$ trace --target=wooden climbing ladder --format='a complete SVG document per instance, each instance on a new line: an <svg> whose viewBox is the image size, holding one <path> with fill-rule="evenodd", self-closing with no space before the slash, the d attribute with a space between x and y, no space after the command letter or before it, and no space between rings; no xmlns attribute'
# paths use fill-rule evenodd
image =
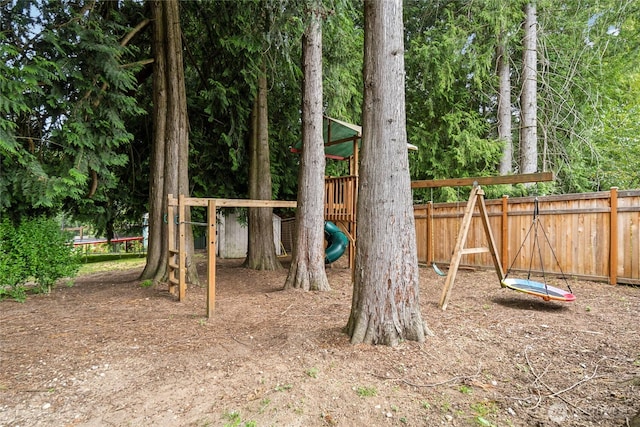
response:
<svg viewBox="0 0 640 427"><path fill-rule="evenodd" d="M169 292L175 295L177 293L179 301L183 301L186 293L186 253L185 230L185 222L181 219L185 217L185 205L183 201L184 196L180 196L179 200L174 199L170 193L168 200L167 214L168 234L168 255L167 259L168 287ZM176 243L176 224L177 230L178 238Z"/></svg>

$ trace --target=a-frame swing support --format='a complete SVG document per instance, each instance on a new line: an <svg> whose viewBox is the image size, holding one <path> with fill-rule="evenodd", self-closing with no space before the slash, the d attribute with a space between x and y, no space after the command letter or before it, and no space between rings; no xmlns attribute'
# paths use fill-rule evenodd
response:
<svg viewBox="0 0 640 427"><path fill-rule="evenodd" d="M484 200L484 192L480 186L477 185L472 188L471 194L465 209L459 232L440 300L440 306L442 310L446 310L450 296L460 263L463 255L467 254L490 253L492 257L494 265L500 281L504 280L504 271L499 258L496 244L492 233ZM465 248L465 244L472 220L476 204L480 212L480 217L485 233L489 247Z"/></svg>

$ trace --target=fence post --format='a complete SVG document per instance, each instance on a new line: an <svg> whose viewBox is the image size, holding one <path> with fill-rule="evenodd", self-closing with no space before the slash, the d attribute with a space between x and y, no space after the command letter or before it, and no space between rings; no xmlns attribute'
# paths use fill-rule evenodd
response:
<svg viewBox="0 0 640 427"><path fill-rule="evenodd" d="M609 280L611 285L617 285L618 246L618 187L611 187L610 192L610 249L609 272Z"/></svg>
<svg viewBox="0 0 640 427"><path fill-rule="evenodd" d="M510 268L509 251L509 244L508 246L509 238L508 213L508 195L502 195L502 222L501 251L502 265L506 272Z"/></svg>
<svg viewBox="0 0 640 427"><path fill-rule="evenodd" d="M433 245L433 202L429 201L427 204L427 209L426 216L427 214L426 223L426 244L427 252L426 256L428 265L434 262Z"/></svg>

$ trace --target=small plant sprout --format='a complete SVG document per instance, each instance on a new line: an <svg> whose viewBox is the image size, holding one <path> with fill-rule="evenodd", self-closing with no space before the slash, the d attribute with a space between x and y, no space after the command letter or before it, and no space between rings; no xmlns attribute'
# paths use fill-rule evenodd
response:
<svg viewBox="0 0 640 427"><path fill-rule="evenodd" d="M498 413L499 410L495 402L487 401L480 401L482 402L477 402L470 405L471 408L477 416L482 418Z"/></svg>
<svg viewBox="0 0 640 427"><path fill-rule="evenodd" d="M317 378L319 370L316 368L311 368L306 371L307 376L308 376L311 378Z"/></svg>
<svg viewBox="0 0 640 427"><path fill-rule="evenodd" d="M239 412L234 410L234 411L227 412L223 414L223 418L229 422L224 424L224 427L255 427L257 426L256 422L252 420L248 421L243 421L241 416Z"/></svg>
<svg viewBox="0 0 640 427"><path fill-rule="evenodd" d="M356 388L356 393L357 393L359 397L369 397L376 396L377 394L377 389L374 387L365 387L361 386Z"/></svg>
<svg viewBox="0 0 640 427"><path fill-rule="evenodd" d="M286 391L287 391L293 388L294 387L290 384L285 384L283 385L277 384L274 390L279 392Z"/></svg>
<svg viewBox="0 0 640 427"><path fill-rule="evenodd" d="M225 412L222 417L229 422L224 424L225 427L234 427L239 426L242 421L241 422L241 417L239 412L234 410L234 411Z"/></svg>
<svg viewBox="0 0 640 427"><path fill-rule="evenodd" d="M431 408L431 404L427 401L422 401L421 404L422 408L427 410Z"/></svg>
<svg viewBox="0 0 640 427"><path fill-rule="evenodd" d="M266 409L269 404L271 403L271 399L267 398L263 398L260 403L259 413L263 413Z"/></svg>
<svg viewBox="0 0 640 427"><path fill-rule="evenodd" d="M467 385L462 385L459 387L459 391L464 394L471 394L473 391L472 387L471 387Z"/></svg>
<svg viewBox="0 0 640 427"><path fill-rule="evenodd" d="M153 280L149 279L147 279L140 283L140 286L143 288L148 288L152 286L153 284Z"/></svg>

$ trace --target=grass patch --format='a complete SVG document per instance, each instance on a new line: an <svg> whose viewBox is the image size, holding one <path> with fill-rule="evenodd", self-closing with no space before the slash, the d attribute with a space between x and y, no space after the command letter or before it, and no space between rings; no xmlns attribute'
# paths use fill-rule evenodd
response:
<svg viewBox="0 0 640 427"><path fill-rule="evenodd" d="M112 271L119 271L145 267L146 259L146 254L101 254L99 255L93 255L82 257L82 264L80 267L78 274L80 276L99 272Z"/></svg>

